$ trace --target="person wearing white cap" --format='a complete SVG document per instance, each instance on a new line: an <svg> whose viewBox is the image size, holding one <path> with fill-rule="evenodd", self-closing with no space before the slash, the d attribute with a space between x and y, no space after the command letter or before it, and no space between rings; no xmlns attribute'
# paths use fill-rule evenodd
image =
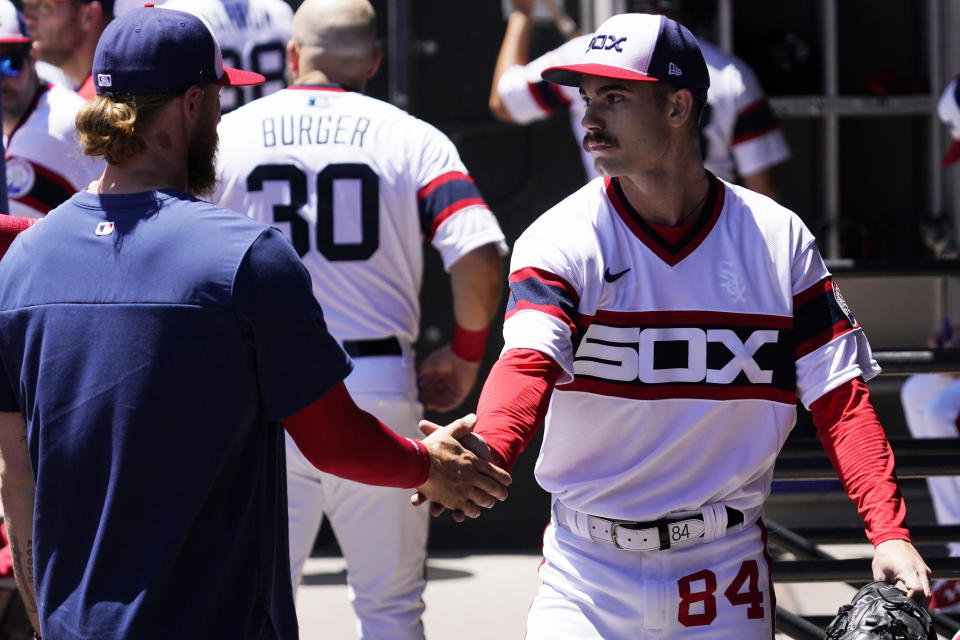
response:
<svg viewBox="0 0 960 640"><path fill-rule="evenodd" d="M796 421L798 399L810 410L821 440L865 522L868 539L874 544L873 578L902 583L913 597L930 597L930 571L909 540L890 447L870 403L865 381L879 372L865 336L824 265L812 235L797 216L765 196L719 179L703 168L696 122L706 99L710 77L696 41L687 29L665 16L622 13L601 24L575 63L543 70L546 81L577 86L585 105L583 144L601 175L542 215L517 239L512 256L503 352L485 382L478 405L475 447L481 456L509 468L542 421L546 424L535 476L552 497L552 523L545 531L540 590L529 611L526 640L623 638L720 640L772 638L775 606L762 512L777 454Z"/></svg>
<svg viewBox="0 0 960 640"><path fill-rule="evenodd" d="M697 36L710 76L710 88L700 120L701 146L705 166L718 177L779 200L780 189L776 176L776 167L790 158L790 150L761 85L752 69L742 60ZM584 107L575 87L553 84L541 78L541 71L548 67L575 61L594 34L582 35L529 61L530 41L533 25L532 12L537 0L511 0L512 8L497 59L489 99L490 112L499 120L524 124L544 119L558 112L567 111L574 136L581 136ZM637 12L662 13L687 26L697 22L698 13L706 13L710 4L695 0L631 0L628 4ZM582 149L583 166L588 180L597 176L590 153Z"/></svg>
<svg viewBox="0 0 960 640"><path fill-rule="evenodd" d="M92 64L97 93L76 118L84 152L108 160L101 177L16 238L0 263L0 490L17 583L35 629L51 640L135 639L140 640L295 640L299 637L289 572L284 432L288 432L312 465L345 477L385 486L416 487L473 517L505 496L510 476L464 449L454 437L469 434L472 417L421 441L400 437L354 403L342 382L353 362L328 332L308 274L293 247L278 230L195 197L213 187L220 87L257 84L264 76L224 66L216 40L202 21L189 13L147 6L115 18L103 33Z"/></svg>
<svg viewBox="0 0 960 640"><path fill-rule="evenodd" d="M10 0L0 0L0 88L2 92L3 141L6 154L6 178L9 203L7 213L35 218L43 215L89 184L102 171L103 162L83 156L76 137L74 119L85 101L68 89L47 84L38 77L31 51L31 40L21 15Z"/></svg>

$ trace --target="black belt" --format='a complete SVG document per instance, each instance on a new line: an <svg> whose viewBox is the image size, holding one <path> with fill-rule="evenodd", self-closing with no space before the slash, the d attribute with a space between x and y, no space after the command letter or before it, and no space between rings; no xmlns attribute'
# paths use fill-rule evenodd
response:
<svg viewBox="0 0 960 640"><path fill-rule="evenodd" d="M343 341L343 349L352 357L380 356L395 355L402 355L402 350L399 341L395 336L381 339L367 340Z"/></svg>

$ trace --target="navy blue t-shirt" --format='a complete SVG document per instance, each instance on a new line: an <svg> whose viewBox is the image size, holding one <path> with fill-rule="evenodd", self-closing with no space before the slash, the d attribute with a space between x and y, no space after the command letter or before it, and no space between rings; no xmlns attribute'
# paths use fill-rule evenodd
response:
<svg viewBox="0 0 960 640"><path fill-rule="evenodd" d="M348 374L353 364L328 333L303 263L279 231L174 190L103 196L79 192L16 240L0 265L0 410L23 413L37 485L34 537L36 583L43 635L59 640L121 638L169 640L173 638L294 639L298 636L289 572L284 444L280 420L309 405Z"/></svg>

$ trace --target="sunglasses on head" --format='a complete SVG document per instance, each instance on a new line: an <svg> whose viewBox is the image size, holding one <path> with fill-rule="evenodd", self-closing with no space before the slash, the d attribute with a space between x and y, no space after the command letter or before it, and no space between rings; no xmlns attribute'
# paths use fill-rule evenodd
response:
<svg viewBox="0 0 960 640"><path fill-rule="evenodd" d="M22 48L7 51L0 54L0 77L13 77L18 76L22 69L25 61L29 53L29 49Z"/></svg>

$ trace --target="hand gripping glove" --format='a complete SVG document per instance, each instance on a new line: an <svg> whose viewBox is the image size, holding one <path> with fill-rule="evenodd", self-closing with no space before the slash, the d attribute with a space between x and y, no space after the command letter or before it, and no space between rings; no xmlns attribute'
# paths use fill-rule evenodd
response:
<svg viewBox="0 0 960 640"><path fill-rule="evenodd" d="M907 597L906 593L895 586L884 582L873 582L863 587L855 594L850 603L840 607L837 615L827 628L825 640L937 640L929 612L916 601Z"/></svg>

